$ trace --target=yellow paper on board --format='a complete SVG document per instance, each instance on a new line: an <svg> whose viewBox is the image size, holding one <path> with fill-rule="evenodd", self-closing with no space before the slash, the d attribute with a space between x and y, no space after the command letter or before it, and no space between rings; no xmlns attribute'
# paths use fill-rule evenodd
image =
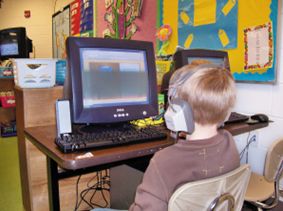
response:
<svg viewBox="0 0 283 211"><path fill-rule="evenodd" d="M180 14L180 17L182 21L184 24L188 24L190 19L190 18L186 12L184 11L183 10Z"/></svg>
<svg viewBox="0 0 283 211"><path fill-rule="evenodd" d="M216 8L217 4L216 0L194 0L194 26L199 26L203 25L212 24L216 22Z"/></svg>
<svg viewBox="0 0 283 211"><path fill-rule="evenodd" d="M230 43L229 37L227 36L226 32L222 29L221 28L218 32L218 35L223 47L224 47Z"/></svg>
<svg viewBox="0 0 283 211"><path fill-rule="evenodd" d="M173 54L175 51L178 44L178 19L179 15L178 10L178 1L166 0L164 0L163 9L163 18L162 23L170 25L173 33L171 34L170 41L168 48L166 50L168 54Z"/></svg>
<svg viewBox="0 0 283 211"><path fill-rule="evenodd" d="M228 0L228 1L222 9L222 13L226 16L232 9L235 5L236 4L236 0Z"/></svg>
<svg viewBox="0 0 283 211"><path fill-rule="evenodd" d="M189 34L184 44L185 49L186 48L189 48L192 42L194 37L193 34Z"/></svg>

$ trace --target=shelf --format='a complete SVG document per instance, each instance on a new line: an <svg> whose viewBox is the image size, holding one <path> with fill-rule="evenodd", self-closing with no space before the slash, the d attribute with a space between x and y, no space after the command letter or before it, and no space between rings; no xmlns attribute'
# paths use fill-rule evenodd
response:
<svg viewBox="0 0 283 211"><path fill-rule="evenodd" d="M16 112L15 107L9 107L9 104L6 104L7 103L5 100L5 102L1 100L1 105L5 104L5 105L6 107L0 106L0 123L1 129L0 134L2 137L15 136L16 134L16 129L12 129L14 130L10 132L9 125L12 125L12 122L15 122L16 118ZM0 93L3 92L14 91L14 87L15 87L14 83L14 79L13 76L9 77L1 75L0 80Z"/></svg>
<svg viewBox="0 0 283 211"><path fill-rule="evenodd" d="M15 84L14 86L14 80L11 78L0 78L0 92L5 91L13 91L14 89Z"/></svg>

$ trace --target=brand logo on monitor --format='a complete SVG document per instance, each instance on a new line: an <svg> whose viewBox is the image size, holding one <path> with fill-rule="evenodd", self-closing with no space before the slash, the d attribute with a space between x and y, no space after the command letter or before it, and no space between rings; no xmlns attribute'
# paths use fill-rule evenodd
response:
<svg viewBox="0 0 283 211"><path fill-rule="evenodd" d="M118 108L117 107L116 112L124 112L126 110L123 108Z"/></svg>

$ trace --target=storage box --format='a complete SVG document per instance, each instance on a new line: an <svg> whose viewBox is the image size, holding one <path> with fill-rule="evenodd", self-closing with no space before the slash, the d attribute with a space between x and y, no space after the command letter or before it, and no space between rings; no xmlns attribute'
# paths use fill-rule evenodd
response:
<svg viewBox="0 0 283 211"><path fill-rule="evenodd" d="M56 59L13 59L13 63L14 75L15 84L22 88L46 88L51 87L55 85Z"/></svg>

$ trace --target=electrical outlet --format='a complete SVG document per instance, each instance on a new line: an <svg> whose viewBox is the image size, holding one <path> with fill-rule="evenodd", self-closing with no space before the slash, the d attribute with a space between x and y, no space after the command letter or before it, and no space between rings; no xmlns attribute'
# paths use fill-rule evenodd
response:
<svg viewBox="0 0 283 211"><path fill-rule="evenodd" d="M249 140L247 141L252 141L250 145L252 147L256 147L254 148L258 147L259 135L257 130L253 131L251 131L249 136Z"/></svg>

